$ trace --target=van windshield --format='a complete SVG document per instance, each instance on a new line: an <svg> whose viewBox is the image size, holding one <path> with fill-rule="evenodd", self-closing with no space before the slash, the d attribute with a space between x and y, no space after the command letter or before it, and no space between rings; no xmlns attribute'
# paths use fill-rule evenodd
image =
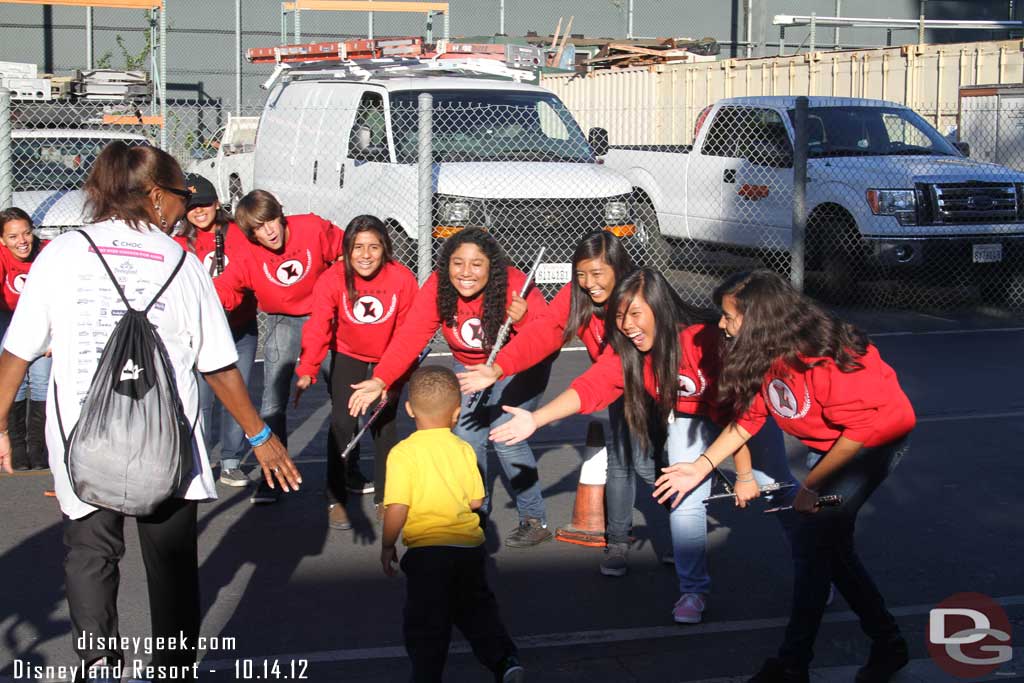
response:
<svg viewBox="0 0 1024 683"><path fill-rule="evenodd" d="M557 161L585 163L594 161L591 148L571 114L555 95L546 93L490 90L441 90L429 91L433 98L433 160L440 162L491 161ZM423 91L401 91L391 93L391 114L397 158L400 163L414 163L417 157L418 117L418 97Z"/></svg>
<svg viewBox="0 0 1024 683"><path fill-rule="evenodd" d="M808 109L808 156L812 158L819 157L915 155L944 156L959 156L957 150L920 116L911 110L897 107L852 106L814 107ZM791 119L796 114L790 110Z"/></svg>

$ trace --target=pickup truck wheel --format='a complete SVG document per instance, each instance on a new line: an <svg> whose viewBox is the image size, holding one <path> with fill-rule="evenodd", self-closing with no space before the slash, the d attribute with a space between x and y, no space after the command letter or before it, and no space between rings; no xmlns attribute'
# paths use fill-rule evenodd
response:
<svg viewBox="0 0 1024 683"><path fill-rule="evenodd" d="M634 240L638 246L634 251L639 262L650 267L668 270L674 267L673 251L671 246L661 234L656 209L646 196L641 196L636 202L635 206L636 236Z"/></svg>
<svg viewBox="0 0 1024 683"><path fill-rule="evenodd" d="M410 237L400 225L389 221L387 224L392 242L394 253L394 258L400 263L410 268L415 274L418 263L418 251L417 242Z"/></svg>
<svg viewBox="0 0 1024 683"><path fill-rule="evenodd" d="M807 271L818 271L815 279L808 278L809 283L817 283L815 294L832 303L848 303L856 298L858 279L864 275L866 267L866 257L861 239L854 220L846 211L838 207L823 207L812 214L807 225Z"/></svg>
<svg viewBox="0 0 1024 683"><path fill-rule="evenodd" d="M245 194L240 178L237 175L233 174L229 178L228 189L229 201L232 207L237 206L238 202Z"/></svg>

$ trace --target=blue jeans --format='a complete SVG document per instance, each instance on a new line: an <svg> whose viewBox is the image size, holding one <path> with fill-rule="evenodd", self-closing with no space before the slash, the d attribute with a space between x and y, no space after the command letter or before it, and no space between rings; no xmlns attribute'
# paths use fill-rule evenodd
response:
<svg viewBox="0 0 1024 683"><path fill-rule="evenodd" d="M309 316L292 316L270 314L266 316L267 330L264 345L264 384L260 412L261 417L283 444L287 446L287 424L286 415L289 398L296 379L295 370L301 351L301 338L302 328ZM327 354L321 366L320 379L330 386L330 364L331 354Z"/></svg>
<svg viewBox="0 0 1024 683"><path fill-rule="evenodd" d="M41 356L30 364L26 375L18 389L15 401L22 401L29 397L32 402L45 402L47 397L47 388L53 359L47 356Z"/></svg>
<svg viewBox="0 0 1024 683"><path fill-rule="evenodd" d="M606 534L608 543L624 544L629 542L633 511L636 497L636 477L653 486L658 474L652 449L640 450L630 437L624 414L624 399L620 398L608 406L609 434L606 439L607 459L607 475L605 492L606 504Z"/></svg>
<svg viewBox="0 0 1024 683"><path fill-rule="evenodd" d="M686 495L670 515L670 524L676 568L681 593L710 593L711 583L707 568L707 519L706 508L702 501L710 495L713 481L709 476ZM748 443L751 451L755 479L760 486L774 483L795 483L795 479L788 468L782 433L771 419ZM719 434L720 429L707 418L677 414L668 428L667 452L670 464L695 462ZM776 496L771 502L784 505L796 492L789 488L784 497ZM785 530L789 525L787 519L779 519Z"/></svg>
<svg viewBox="0 0 1024 683"><path fill-rule="evenodd" d="M511 420L511 416L500 408L505 405L531 410L535 408L546 386L550 372L550 361L545 361L521 373L499 380L482 396L472 411L466 408L471 396L463 395L459 420L453 432L473 447L484 482L487 487L487 450L490 429ZM546 524L546 514L539 477L538 464L527 441L512 445L492 442L501 466L510 483L521 523L532 517ZM492 496L486 495L482 508L483 514L490 514ZM465 371L465 366L455 362L454 371L458 373Z"/></svg>
<svg viewBox="0 0 1024 683"><path fill-rule="evenodd" d="M215 419L215 412L219 412L219 437L221 444L221 456L220 460L222 469L237 469L249 446L242 429L226 409L221 406L207 383L203 380L199 385L199 399L204 428L204 438L208 456L217 442L214 429ZM258 336L258 327L255 320L244 328L232 331L238 356L237 368L241 374L244 382L248 384L255 358Z"/></svg>
<svg viewBox="0 0 1024 683"><path fill-rule="evenodd" d="M861 507L892 471L909 449L909 437L904 437L883 446L862 449L820 489L821 495L839 494L844 498L841 506L824 508L814 514L790 513L796 524L793 540L794 549L793 604L779 656L789 667L805 668L813 658L813 647L826 605L830 582L834 584L858 617L863 632L875 641L887 641L899 635L898 625L886 606L883 597L857 555L854 542L856 517Z"/></svg>

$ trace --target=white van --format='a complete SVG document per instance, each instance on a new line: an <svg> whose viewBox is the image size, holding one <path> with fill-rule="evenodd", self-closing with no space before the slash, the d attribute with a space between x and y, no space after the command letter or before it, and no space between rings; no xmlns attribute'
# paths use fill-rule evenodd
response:
<svg viewBox="0 0 1024 683"><path fill-rule="evenodd" d="M588 139L559 98L546 89L493 75L424 62L422 67L368 70L364 67L311 65L287 70L271 91L257 131L253 186L275 193L288 213L315 212L344 227L355 215L374 215L390 225L398 254L406 259L415 253L418 216L417 190L418 98L424 92L433 96L433 237L443 238L467 226L485 226L500 241L516 264L529 263L538 245L549 247L547 261L567 261L578 239L591 229L609 228L626 238L637 256L658 238L655 227L640 225L633 215L630 182L597 161L607 148L607 134L596 128Z"/></svg>

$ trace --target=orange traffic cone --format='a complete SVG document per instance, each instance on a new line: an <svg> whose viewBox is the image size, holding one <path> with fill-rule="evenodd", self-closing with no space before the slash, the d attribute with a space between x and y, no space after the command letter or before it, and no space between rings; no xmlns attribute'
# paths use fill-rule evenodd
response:
<svg viewBox="0 0 1024 683"><path fill-rule="evenodd" d="M607 472L607 455L603 426L600 421L591 421L588 428L585 450L571 524L556 530L555 537L558 541L593 547L606 547L605 528L604 495Z"/></svg>

